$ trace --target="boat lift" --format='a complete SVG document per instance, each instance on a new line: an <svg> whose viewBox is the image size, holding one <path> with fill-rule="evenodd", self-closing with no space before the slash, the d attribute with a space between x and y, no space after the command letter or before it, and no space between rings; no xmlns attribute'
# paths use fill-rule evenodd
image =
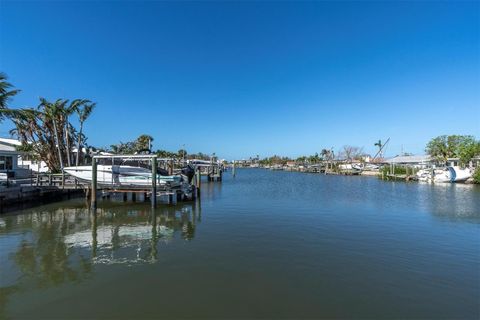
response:
<svg viewBox="0 0 480 320"><path fill-rule="evenodd" d="M174 159L166 158L160 158L156 155L95 155L92 159L92 170L91 193L90 206L93 210L97 208L97 190L99 189L97 181L97 167L99 160L104 159L111 160L114 164L115 159L130 160L146 161L150 162L152 178L150 187L146 186L139 188L133 187L129 186L127 190L123 190L123 192L149 192L152 208L156 207L157 203L157 170L158 162L162 162L169 163L169 173L173 174ZM192 194L192 198L198 195L200 186L199 177L200 172L196 172L196 179L194 179L195 185ZM165 194L169 196L169 202L173 200L174 195L179 196L179 194L174 190L166 190ZM118 186L114 187L115 191L119 190ZM107 187L102 187L102 189L111 189Z"/></svg>

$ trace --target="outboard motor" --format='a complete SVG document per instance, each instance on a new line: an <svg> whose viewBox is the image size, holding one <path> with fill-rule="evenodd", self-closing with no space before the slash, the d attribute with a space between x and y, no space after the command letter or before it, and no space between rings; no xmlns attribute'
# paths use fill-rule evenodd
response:
<svg viewBox="0 0 480 320"><path fill-rule="evenodd" d="M169 176L169 174L168 170L161 168L157 168L157 174L161 175L162 176Z"/></svg>
<svg viewBox="0 0 480 320"><path fill-rule="evenodd" d="M188 179L188 183L192 183L191 182L195 174L195 169L190 165L188 165L181 169L182 176L183 175L185 175Z"/></svg>

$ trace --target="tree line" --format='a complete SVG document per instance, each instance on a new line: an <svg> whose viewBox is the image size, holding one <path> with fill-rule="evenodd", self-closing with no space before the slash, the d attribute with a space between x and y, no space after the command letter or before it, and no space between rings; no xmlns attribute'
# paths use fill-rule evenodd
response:
<svg viewBox="0 0 480 320"><path fill-rule="evenodd" d="M468 165L471 160L475 157L480 156L480 141L471 135L443 135L430 139L424 151L440 164L446 164L448 159L454 158L459 160L460 164L464 166ZM285 165L287 162L294 161L299 164L316 164L324 161L341 160L348 162L357 161L364 161L368 154L363 152L363 148L349 145L345 145L336 153L331 149L322 149L320 153L315 153L314 155L302 156L295 158L276 155L264 158L258 161L262 165ZM381 140L373 145L379 148L379 155L382 147ZM404 155L411 155L409 154L401 154Z"/></svg>
<svg viewBox="0 0 480 320"><path fill-rule="evenodd" d="M18 137L22 144L19 149L28 153L45 162L52 172L58 172L65 166L77 165L81 162L82 150L87 140L83 131L85 122L89 117L97 104L87 99L58 99L54 101L50 101L44 98L39 98L39 104L33 108L22 108L14 109L9 107L10 100L20 91L7 81L7 77L4 73L0 73L0 121L7 119L11 120L15 127L10 133ZM70 120L73 116L77 117L79 128L75 127ZM75 146L77 152L73 152Z"/></svg>
<svg viewBox="0 0 480 320"><path fill-rule="evenodd" d="M366 155L363 151L363 148L358 147L349 145L345 145L336 155L333 149L322 149L320 153L316 153L312 155L305 155L294 158L276 155L259 160L259 164L264 165L284 165L288 162L294 161L299 164L315 164L320 163L326 161L331 161L335 159L339 160L340 159L348 161L352 161L357 160L361 161Z"/></svg>
<svg viewBox="0 0 480 320"><path fill-rule="evenodd" d="M162 149L152 150L152 145L154 138L147 134L142 134L133 141L123 142L116 144L111 145L109 148L105 148L104 151L116 154L142 154L140 153L155 154L161 158L186 159L195 159L210 160L211 155L205 154L201 152L189 154L186 149L180 149L176 152L164 150Z"/></svg>
<svg viewBox="0 0 480 320"><path fill-rule="evenodd" d="M154 139L149 135L143 134L133 141L123 142L112 145L108 148L96 148L87 144L88 139L84 132L84 125L95 109L96 103L86 99L67 99L61 98L51 101L41 97L37 106L32 108L10 108L11 100L21 91L7 81L8 79L5 73L0 73L0 122L9 120L14 124L14 128L10 132L11 136L16 136L23 144L16 149L27 153L36 160L45 162L51 172L60 172L64 167L82 164L95 152L104 151L116 154L127 154L154 153L163 158L193 158L209 160L210 156L202 153L188 154L186 150L181 149L176 152L161 150L152 151L151 146ZM78 121L78 127L71 122L74 118Z"/></svg>

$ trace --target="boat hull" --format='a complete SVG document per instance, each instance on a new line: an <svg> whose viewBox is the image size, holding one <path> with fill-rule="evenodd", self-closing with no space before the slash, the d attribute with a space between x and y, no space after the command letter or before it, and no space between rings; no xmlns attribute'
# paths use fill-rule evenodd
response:
<svg viewBox="0 0 480 320"><path fill-rule="evenodd" d="M113 166L97 165L97 184L101 186L122 186L141 187L152 186L152 175L150 170L144 168L128 166ZM80 166L78 167L68 167L64 169L65 172L83 182L90 183L92 180L92 170L91 166ZM179 186L182 180L180 175L163 176L159 175L157 177L157 184L162 185Z"/></svg>

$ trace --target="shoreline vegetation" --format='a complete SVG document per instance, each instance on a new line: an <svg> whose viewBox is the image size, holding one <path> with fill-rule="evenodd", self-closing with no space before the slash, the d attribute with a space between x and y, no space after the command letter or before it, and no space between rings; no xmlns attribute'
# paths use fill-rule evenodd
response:
<svg viewBox="0 0 480 320"><path fill-rule="evenodd" d="M480 141L471 135L443 135L431 139L424 149L429 157L428 163L409 163L392 164L381 155L383 145L380 141L374 144L381 150L373 157L364 153L362 148L346 145L337 154L331 149L322 149L320 153L312 155L293 158L275 155L261 159L257 156L249 159L236 161L235 165L242 167L257 167L275 170L295 171L315 173L357 175L377 176L387 180L393 179L416 180L416 174L419 170L427 168L442 168L454 164L462 168L470 168L472 176L467 182L480 184ZM399 156L406 157L414 156L407 153ZM364 169L355 171L355 167Z"/></svg>
<svg viewBox="0 0 480 320"><path fill-rule="evenodd" d="M209 160L216 158L214 154L210 155L202 153L189 154L184 148L176 152L161 150L152 151L153 136L143 134L133 141L121 142L102 148L95 147L88 144L88 138L85 133L84 125L95 109L96 103L86 99L58 99L53 102L41 97L37 108L10 108L9 103L20 91L7 81L7 76L0 72L0 123L8 119L15 125L10 134L18 138L22 145L16 148L34 160L45 162L51 173L61 172L67 166L91 163L91 157L97 154L133 154L152 153L161 158L170 158L178 160L196 159ZM335 154L333 149L324 149L312 155L293 158L275 155L261 159L258 155L254 158L232 162L237 166L248 166L269 168L275 170L318 172L329 174L359 174L357 167L362 166L361 174L379 176L385 179L394 179L401 177L407 180L414 179L416 172L425 166L414 164L389 165L383 155L383 149L388 142L383 143L380 140L373 145L379 148L377 154L373 157L363 152L363 148L347 145ZM452 161L462 168L469 167L473 173L471 181L480 184L480 141L470 135L443 135L431 139L426 146L425 150L432 160L428 164L434 167L445 167ZM76 117L76 126L71 120ZM411 156L409 153L400 156Z"/></svg>
<svg viewBox="0 0 480 320"><path fill-rule="evenodd" d="M473 176L466 182L480 184L480 141L471 135L442 135L432 139L426 144L425 151L428 156L427 162L400 162L396 164L383 157L382 149L386 144L379 141L373 145L380 149L374 157L363 152L363 148L346 145L336 153L331 149L322 149L320 153L312 155L293 158L275 155L261 159L258 155L250 159L237 161L235 166L254 167L260 167L275 170L295 171L315 173L334 174L360 175L377 176L386 180L396 180L400 179L409 181L417 179L416 172L426 168L443 168L450 165L454 165L463 168L469 168ZM411 154L406 153L396 157L415 157Z"/></svg>
<svg viewBox="0 0 480 320"><path fill-rule="evenodd" d="M5 73L0 72L0 123L9 119L15 127L10 132L11 137L16 137L22 143L16 150L28 155L29 159L45 162L51 173L61 172L63 167L90 163L93 155L108 153L109 154L132 154L153 153L161 158L210 160L216 154L210 155L201 152L190 154L183 148L175 152L159 149L155 151L151 150L154 138L148 134L143 134L133 141L121 142L105 147L97 147L89 144L84 128L85 123L95 110L96 103L86 99L68 99L60 98L54 101L50 101L44 98L40 98L37 107L15 108L10 108L10 102L21 90L15 89L13 85L7 81L8 77Z"/></svg>

